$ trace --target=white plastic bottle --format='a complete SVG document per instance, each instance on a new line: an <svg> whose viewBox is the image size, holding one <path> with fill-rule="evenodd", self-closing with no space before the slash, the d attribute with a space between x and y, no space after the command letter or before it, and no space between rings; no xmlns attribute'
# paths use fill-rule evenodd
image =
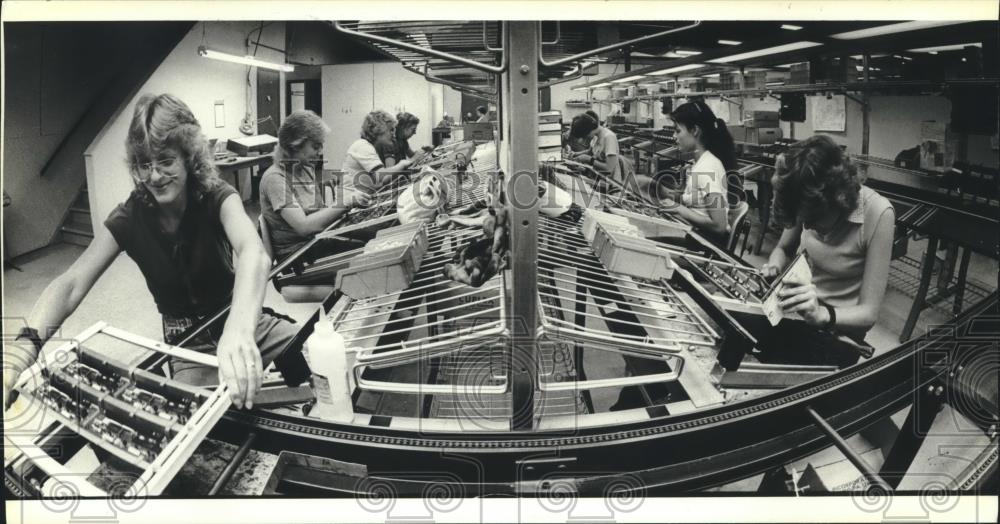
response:
<svg viewBox="0 0 1000 524"><path fill-rule="evenodd" d="M314 327L314 331L306 341L309 365L313 373L314 390L317 402L309 414L314 417L340 422L351 422L354 414L347 370L347 358L344 338L333 329L333 324L322 315Z"/></svg>

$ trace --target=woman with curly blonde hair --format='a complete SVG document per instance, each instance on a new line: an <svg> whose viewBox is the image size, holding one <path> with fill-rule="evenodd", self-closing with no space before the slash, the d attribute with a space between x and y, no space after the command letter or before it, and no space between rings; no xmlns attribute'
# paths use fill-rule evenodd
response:
<svg viewBox="0 0 1000 524"><path fill-rule="evenodd" d="M396 121L393 116L382 110L375 110L366 115L361 131L361 137L349 147L342 165L343 177L343 187L347 189L357 188L368 193L372 193L392 179L394 174L404 172L413 162L412 158L402 159L390 167L386 167L385 159L379 154L379 150L387 151L392 148L395 134Z"/></svg>
<svg viewBox="0 0 1000 524"><path fill-rule="evenodd" d="M271 263L236 190L218 178L208 143L196 118L185 103L170 94L145 95L138 99L126 138L126 161L135 187L128 199L113 210L95 234L93 241L71 267L49 284L38 299L18 339L24 342L5 347L4 391L6 395L18 374L35 360L45 341L72 314L98 279L123 250L137 263L162 317L165 342L178 343L179 334L231 304L224 325L213 324L188 349L217 352L218 369L180 360L172 362L173 379L201 386L219 381L227 384L235 407L250 407L261 386L262 369L279 354L296 332L292 324L261 308Z"/></svg>
<svg viewBox="0 0 1000 524"><path fill-rule="evenodd" d="M803 321L782 321L770 335L776 338L773 346L785 348L777 358L786 362L832 364L842 367L857 362L858 354L849 344L863 345L865 336L876 321L887 285L895 219L893 207L888 200L863 184L845 152L829 136L817 135L796 143L777 161L773 178L775 219L786 228L761 272L768 277L777 276L799 252L805 254L813 277L809 283L788 279L778 292L783 313L798 315ZM840 342L825 343L805 340L801 335L803 325L837 336Z"/></svg>

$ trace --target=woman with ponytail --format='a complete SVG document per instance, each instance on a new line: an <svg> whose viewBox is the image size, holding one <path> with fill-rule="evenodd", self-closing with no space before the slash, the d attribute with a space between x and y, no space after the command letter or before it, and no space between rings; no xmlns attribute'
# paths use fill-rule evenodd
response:
<svg viewBox="0 0 1000 524"><path fill-rule="evenodd" d="M293 324L261 307L271 262L236 190L218 178L209 144L189 106L171 94L144 95L138 99L125 141L126 167L135 187L127 200L115 208L95 233L93 241L68 270L51 282L40 295L15 343L5 344L4 394L6 406L11 402L10 389L20 373L34 362L45 342L75 310L99 278L123 250L136 263L162 317L164 341L176 345L182 333L231 304L224 325L215 323L185 347L193 350L217 353L218 368L177 360L172 363L173 379L196 385L226 383L235 407L251 407L254 396L260 390L263 368L280 353L297 332Z"/></svg>
<svg viewBox="0 0 1000 524"><path fill-rule="evenodd" d="M724 121L717 118L708 106L700 99L679 106L670 115L676 127L675 137L678 145L683 151L694 153L694 163L688 170L687 181L679 203L671 197L660 198L661 205L688 221L713 242L724 245L729 230L726 171L738 169L733 141Z"/></svg>

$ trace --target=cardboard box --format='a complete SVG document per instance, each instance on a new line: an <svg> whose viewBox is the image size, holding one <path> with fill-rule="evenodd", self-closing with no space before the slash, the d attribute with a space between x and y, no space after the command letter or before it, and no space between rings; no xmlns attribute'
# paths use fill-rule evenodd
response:
<svg viewBox="0 0 1000 524"><path fill-rule="evenodd" d="M483 122L481 123L468 123L463 126L464 130L464 140L470 140L482 142L485 141L492 141L494 138L494 133L493 124L490 122Z"/></svg>
<svg viewBox="0 0 1000 524"><path fill-rule="evenodd" d="M744 74L744 88L749 89L766 88L766 72L762 71L756 71L754 72L749 72Z"/></svg>
<svg viewBox="0 0 1000 524"><path fill-rule="evenodd" d="M782 137L782 132L780 128L776 127L771 127L769 128L747 128L747 138L746 142L751 144L764 145L772 144Z"/></svg>
<svg viewBox="0 0 1000 524"><path fill-rule="evenodd" d="M810 64L806 62L791 64L790 69L790 76L788 85L803 85L812 83Z"/></svg>
<svg viewBox="0 0 1000 524"><path fill-rule="evenodd" d="M741 125L737 126L730 126L732 125L726 127L735 142L747 142L747 131L745 127Z"/></svg>
<svg viewBox="0 0 1000 524"><path fill-rule="evenodd" d="M779 116L779 112L775 111L752 110L748 110L744 112L742 125L747 128L767 128L778 127Z"/></svg>
<svg viewBox="0 0 1000 524"><path fill-rule="evenodd" d="M921 123L920 168L928 170L942 172L950 170L954 163L958 144L958 138L950 129L948 123L935 121L924 121Z"/></svg>

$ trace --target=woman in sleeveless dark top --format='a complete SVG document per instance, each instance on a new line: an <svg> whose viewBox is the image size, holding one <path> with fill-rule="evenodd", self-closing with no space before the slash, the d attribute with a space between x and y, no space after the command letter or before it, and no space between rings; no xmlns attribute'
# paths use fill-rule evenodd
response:
<svg viewBox="0 0 1000 524"><path fill-rule="evenodd" d="M174 379L203 386L218 381L227 384L235 407L250 407L261 386L262 370L295 335L294 325L261 309L271 263L235 189L219 179L209 144L191 110L180 100L170 94L144 95L138 99L126 140L127 165L136 186L129 198L112 211L86 250L65 273L51 281L36 303L19 338L32 343L11 346L21 353L8 359L4 375L4 391L7 395L14 380L36 357L48 334L53 332L72 314L101 275L123 250L136 262L162 316L165 342L176 343L179 333L231 303L231 309L222 329L208 330L192 349L206 351L216 348L219 369L174 361Z"/></svg>

